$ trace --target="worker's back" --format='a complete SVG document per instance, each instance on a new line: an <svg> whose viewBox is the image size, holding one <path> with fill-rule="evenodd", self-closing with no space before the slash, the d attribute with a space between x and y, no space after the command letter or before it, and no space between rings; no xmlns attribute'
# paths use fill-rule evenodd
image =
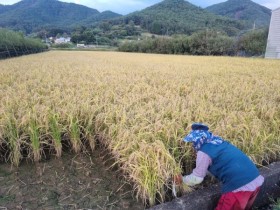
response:
<svg viewBox="0 0 280 210"><path fill-rule="evenodd" d="M209 155L212 160L212 164L208 168L209 172L211 173L223 183L222 192L224 193L232 191L252 181L259 176L259 172L255 165L243 152L233 145L226 141L219 145L216 145L208 143L203 145L200 150L201 151Z"/></svg>

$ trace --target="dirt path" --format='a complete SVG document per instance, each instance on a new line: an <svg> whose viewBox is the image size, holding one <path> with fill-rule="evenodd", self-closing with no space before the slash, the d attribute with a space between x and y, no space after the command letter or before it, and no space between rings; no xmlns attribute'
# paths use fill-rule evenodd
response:
<svg viewBox="0 0 280 210"><path fill-rule="evenodd" d="M54 159L36 164L30 163L22 163L19 168L13 168L8 164L0 164L0 209L35 209L54 210L91 209L144 209L143 205L132 198L132 189L125 184L112 170L106 170L109 166L103 166L103 161L99 154L90 154L92 155L83 154L75 156L72 154L64 154L61 159Z"/></svg>

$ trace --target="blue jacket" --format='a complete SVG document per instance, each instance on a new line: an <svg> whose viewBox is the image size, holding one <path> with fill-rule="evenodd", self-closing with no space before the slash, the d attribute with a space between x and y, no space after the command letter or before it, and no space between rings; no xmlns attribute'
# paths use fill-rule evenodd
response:
<svg viewBox="0 0 280 210"><path fill-rule="evenodd" d="M249 183L259 176L259 172L254 163L241 151L230 143L226 141L219 145L215 145L210 143L203 144L200 150L208 155L212 159L212 163L208 169L213 175L223 183L222 189L222 193L225 193L233 191Z"/></svg>

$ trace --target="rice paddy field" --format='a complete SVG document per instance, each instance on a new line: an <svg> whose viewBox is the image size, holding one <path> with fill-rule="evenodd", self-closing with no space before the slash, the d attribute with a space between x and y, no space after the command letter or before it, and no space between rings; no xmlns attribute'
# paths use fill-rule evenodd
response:
<svg viewBox="0 0 280 210"><path fill-rule="evenodd" d="M280 61L272 60L224 57L205 57L139 54L112 52L62 52L56 51L5 60L0 61L0 150L1 160L8 162L13 166L20 167L23 160L36 163L50 156L58 160L63 154L66 143L73 154L91 150L93 154L102 147L113 160L112 167L116 167L128 183L133 186L135 198L151 206L166 200L173 175L180 173L190 173L195 163L195 154L191 146L182 142L182 137L188 133L193 122L202 122L209 125L212 132L223 137L244 151L259 167L280 159Z"/></svg>

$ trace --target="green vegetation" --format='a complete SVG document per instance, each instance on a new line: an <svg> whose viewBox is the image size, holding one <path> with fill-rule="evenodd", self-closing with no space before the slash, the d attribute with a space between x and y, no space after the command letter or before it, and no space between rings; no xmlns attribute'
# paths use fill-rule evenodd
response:
<svg viewBox="0 0 280 210"><path fill-rule="evenodd" d="M103 20L113 18L121 15L108 11L100 13L99 11L83 6L75 4L66 3L55 0L23 0L18 3L13 5L0 7L0 27L11 28L9 29L20 30L28 34L46 28L60 28L66 30L72 28L77 25L92 25L92 24ZM3 7L3 11L1 8Z"/></svg>
<svg viewBox="0 0 280 210"><path fill-rule="evenodd" d="M75 44L80 43L88 45L119 47L119 51L132 52L139 52L173 54L210 55L231 55L238 54L252 56L258 56L264 54L266 46L267 34L267 30L262 29L249 32L244 34L248 27L252 27L252 20L255 20L257 25L268 25L270 16L270 10L255 3L250 0L230 0L225 3L214 5L208 8L209 11L219 9L221 15L229 16L231 18L219 16L198 7L184 0L166 0L145 9L139 12L135 12L123 17L115 13L108 11L100 13L96 10L79 5L60 2L55 0L24 0L16 4L9 6L0 6L0 26L2 25L20 30L27 33L37 31L35 36L42 39L49 37L59 37L63 34L71 34L71 41ZM74 45L69 44L61 44L52 46L55 48L71 49ZM18 50L14 43L12 48L16 56ZM265 22L260 22L256 21L258 17ZM242 19L244 21L234 20L230 18ZM150 36L144 36L146 32ZM25 20L21 20L23 15ZM4 57L11 56L6 54Z"/></svg>
<svg viewBox="0 0 280 210"><path fill-rule="evenodd" d="M36 53L41 52L47 49L47 46L44 44L39 40L23 37L25 36L21 33L12 31L5 29L1 29L0 27L0 59L28 54Z"/></svg>
<svg viewBox="0 0 280 210"><path fill-rule="evenodd" d="M50 114L49 117L49 123L48 121L49 127L49 134L53 140L53 144L55 149L56 155L58 157L60 157L62 153L62 140L61 135L62 137L61 130L59 123L59 118L58 114Z"/></svg>
<svg viewBox="0 0 280 210"><path fill-rule="evenodd" d="M273 206L273 210L280 210L280 199L279 197Z"/></svg>
<svg viewBox="0 0 280 210"><path fill-rule="evenodd" d="M94 9L79 5L66 3L54 0L25 0L10 6L0 6L0 26L19 30L27 34L31 33L36 37L43 39L50 37L59 37L63 35L71 36L71 41L75 44L80 43L90 45L112 46L116 47L125 40L129 41L121 46L122 51L130 51L183 54L210 55L224 55L233 53L231 44L233 43L235 50L247 51L251 55L263 54L264 38L258 34L254 35L257 41L261 39L260 43L253 42L253 46L247 40L251 41L252 35L241 40L244 44L237 45L236 39L240 39L240 34L252 27L252 21L259 17L265 22L260 24L268 26L270 15L270 10L248 0L243 1L237 0L230 0L225 3L227 6L223 10L224 4L214 5L213 7L220 6L221 14L230 17L223 17L203 9L183 0L166 0L140 11L124 16L108 11L101 13ZM151 34L154 38L158 36L173 37L170 39L161 39L147 40L144 34ZM54 48L62 48L69 49L70 45L58 45ZM135 41L143 39L147 41L136 42L130 43L133 39ZM235 14L236 15L229 15L229 11ZM243 21L231 19L233 18L241 19ZM187 40L184 36L190 36ZM255 24L259 25L258 20ZM177 38L174 39L175 34ZM169 45L171 48L167 49Z"/></svg>
<svg viewBox="0 0 280 210"><path fill-rule="evenodd" d="M104 45L117 46L117 40L122 39L128 39L142 35L141 34L141 29L137 28L132 21L130 24L114 25L116 26L114 26L108 22L103 22L97 26L88 28L84 27L77 27L73 32L71 36L71 41L74 43L94 44L99 45Z"/></svg>
<svg viewBox="0 0 280 210"><path fill-rule="evenodd" d="M239 42L237 43L239 44L238 49L243 50L249 55L253 56L257 55L261 55L265 53L266 49L268 33L268 30L266 29L264 30L255 30L247 33L242 37L241 37Z"/></svg>
<svg viewBox="0 0 280 210"><path fill-rule="evenodd" d="M71 43L62 43L60 44L52 44L51 46L52 48L65 49L70 49L74 47L75 46Z"/></svg>
<svg viewBox="0 0 280 210"><path fill-rule="evenodd" d="M206 8L209 12L220 15L229 17L234 19L247 21L249 25L247 26L252 27L255 22L256 27L261 27L265 26L265 27L269 26L271 14L271 10L254 2L250 0L229 0L227 1L222 3L216 4Z"/></svg>
<svg viewBox="0 0 280 210"><path fill-rule="evenodd" d="M239 52L247 56L263 55L265 51L267 36L267 30L257 30L248 32L243 35L238 39L230 37L225 34L218 31L212 30L205 30L193 34L190 36L183 36L165 37L151 38L146 40L138 41L127 41L122 43L119 47L119 51L130 52L154 53L171 54L178 54L201 55L232 55L239 54Z"/></svg>
<svg viewBox="0 0 280 210"><path fill-rule="evenodd" d="M112 37L127 36L135 31L131 32L130 25L134 25L138 27L137 31L147 31L151 33L160 35L187 34L189 35L199 30L210 28L224 32L231 36L236 34L246 26L246 22L237 21L226 17L222 17L211 13L188 2L183 0L165 0L141 11L132 13L126 16L120 17L121 15L114 13L110 11L106 11L101 13L94 9L79 5L66 3L54 0L24 0L16 4L9 6L0 6L0 27L4 27L22 31L26 33L38 32L47 35L52 30L56 28L68 32L79 26L84 26L88 27L97 26L102 29L105 24L107 35Z"/></svg>
<svg viewBox="0 0 280 210"><path fill-rule="evenodd" d="M164 1L153 6L147 8L139 12L135 12L131 14L115 20L110 22L116 24L120 24L124 23L127 24L132 21L133 21L135 25L140 26L151 33L161 35L184 34L191 34L199 30L210 28L222 31L230 35L234 35L245 27L244 23L227 18L215 15L188 2L183 0L164 0Z"/></svg>
<svg viewBox="0 0 280 210"><path fill-rule="evenodd" d="M15 195L0 195L0 205L5 204L7 202L14 202L15 200Z"/></svg>

